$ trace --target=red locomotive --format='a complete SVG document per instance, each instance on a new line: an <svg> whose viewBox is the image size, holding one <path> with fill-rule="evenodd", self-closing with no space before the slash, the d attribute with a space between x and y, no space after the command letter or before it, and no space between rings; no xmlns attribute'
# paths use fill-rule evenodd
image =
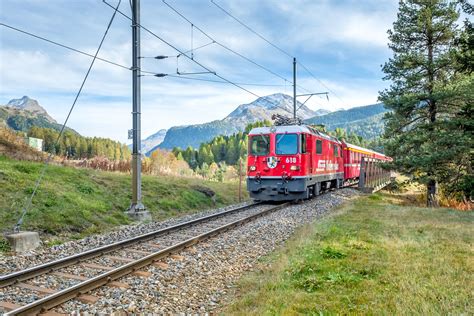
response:
<svg viewBox="0 0 474 316"><path fill-rule="evenodd" d="M358 180L362 157L370 157L388 162L391 158L371 150L340 141L309 126L301 125L289 125L284 126L261 127L252 129L249 134L247 185L250 196L254 199L264 201L276 201L306 199L320 194L321 190L341 187L346 183Z"/></svg>

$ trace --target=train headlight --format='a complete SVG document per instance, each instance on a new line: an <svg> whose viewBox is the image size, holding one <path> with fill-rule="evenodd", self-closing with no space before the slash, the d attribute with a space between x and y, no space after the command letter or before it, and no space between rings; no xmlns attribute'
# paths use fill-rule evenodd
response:
<svg viewBox="0 0 474 316"><path fill-rule="evenodd" d="M250 166L249 169L249 171L255 171L256 170L256 166Z"/></svg>
<svg viewBox="0 0 474 316"><path fill-rule="evenodd" d="M295 171L301 170L300 169L300 167L295 165L294 165L290 167L290 170Z"/></svg>

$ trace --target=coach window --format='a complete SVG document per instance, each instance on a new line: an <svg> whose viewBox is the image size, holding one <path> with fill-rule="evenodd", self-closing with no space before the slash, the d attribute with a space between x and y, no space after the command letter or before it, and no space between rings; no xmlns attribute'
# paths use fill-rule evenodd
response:
<svg viewBox="0 0 474 316"><path fill-rule="evenodd" d="M258 156L262 156L270 154L269 153L270 145L269 135L254 135L256 136L251 136L249 144L250 148L250 155Z"/></svg>
<svg viewBox="0 0 474 316"><path fill-rule="evenodd" d="M316 154L320 154L318 155L322 154L322 140L316 140Z"/></svg>
<svg viewBox="0 0 474 316"><path fill-rule="evenodd" d="M306 134L301 134L301 153L306 153L307 151Z"/></svg>
<svg viewBox="0 0 474 316"><path fill-rule="evenodd" d="M337 145L333 145L334 152L334 156L337 157L338 157L338 149Z"/></svg>
<svg viewBox="0 0 474 316"><path fill-rule="evenodd" d="M277 134L276 137L276 154L279 155L292 155L297 154L298 150L298 135L296 134Z"/></svg>

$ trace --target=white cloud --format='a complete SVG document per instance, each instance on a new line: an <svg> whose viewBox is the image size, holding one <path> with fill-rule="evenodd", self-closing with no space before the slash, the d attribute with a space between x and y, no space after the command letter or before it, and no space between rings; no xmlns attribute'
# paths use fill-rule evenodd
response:
<svg viewBox="0 0 474 316"><path fill-rule="evenodd" d="M330 109L374 103L381 85L379 68L368 56L362 60L359 56L373 50L375 55L385 51L386 31L393 19L395 3L387 1L291 1L222 1L218 2L276 43L297 56L304 55L305 64L314 71L344 102L331 95L329 102L316 98L309 101L310 106ZM65 116L90 62L91 58L65 50L1 27L0 66L0 103L26 94L38 100L60 123ZM143 137L162 129L177 125L200 123L223 118L239 104L251 102L257 97L230 85L169 78L142 77ZM5 22L94 54L112 10L99 1L68 2L56 0L47 2L35 0L15 1L4 1L0 18ZM126 141L126 130L131 127L131 72L100 61L96 62L69 125L85 135L107 137ZM291 60L243 28L207 1L170 2L200 27L218 40L286 78L291 79ZM195 59L233 81L284 84L282 80L214 44L195 52ZM142 1L142 23L183 51L191 47L190 26L160 2ZM117 15L99 56L127 66L131 66L130 21ZM176 55L176 51L142 30L142 52L144 56ZM163 73L174 73L176 69L176 57L163 60L142 59L142 69ZM277 92L292 93L291 87L260 87L248 86L249 90L260 96ZM297 79L300 85L313 89L326 89L302 71ZM179 63L180 71L203 71L200 67L180 57ZM194 29L193 47L209 42ZM122 9L129 14L128 2L123 2ZM361 74L355 74L354 66L363 70ZM205 77L220 80L211 75Z"/></svg>

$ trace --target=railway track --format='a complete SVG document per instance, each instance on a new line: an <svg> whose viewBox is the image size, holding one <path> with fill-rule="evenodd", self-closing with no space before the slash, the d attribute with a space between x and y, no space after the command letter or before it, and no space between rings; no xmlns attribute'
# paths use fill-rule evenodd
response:
<svg viewBox="0 0 474 316"><path fill-rule="evenodd" d="M281 209L289 204L271 205L257 203L213 214L104 246L9 274L0 277L0 290L3 294L11 292L15 293L15 301L0 301L0 311L4 311L6 315L31 315L44 313L72 299L76 299L88 303L93 303L99 298L86 294L91 291L102 286L110 286L126 288L127 284L115 281L128 274L133 274L139 277L148 277L147 272L139 270L149 265L163 265L160 261L169 256L175 256L181 250L220 233L274 211ZM57 288L51 288L44 284L57 284Z"/></svg>

